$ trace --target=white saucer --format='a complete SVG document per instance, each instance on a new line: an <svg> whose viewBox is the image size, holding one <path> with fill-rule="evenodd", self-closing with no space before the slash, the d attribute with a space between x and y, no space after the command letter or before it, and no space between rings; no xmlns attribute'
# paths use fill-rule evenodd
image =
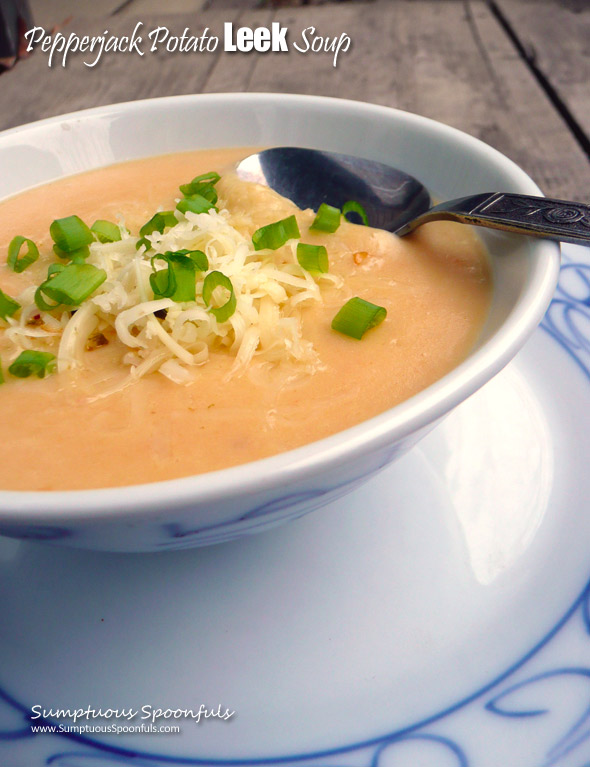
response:
<svg viewBox="0 0 590 767"><path fill-rule="evenodd" d="M566 245L560 290L541 328L504 372L449 416L419 447L348 497L274 531L209 548L159 554L118 555L52 548L0 538L0 763L3 767L140 765L297 764L311 767L581 767L590 763L590 512L590 259L585 250ZM103 733L31 735L31 707L137 710L132 719L81 717L77 723L94 727L142 725L142 708L198 711L202 703L209 711L236 712L227 720L158 719L156 725L178 725L181 734Z"/></svg>

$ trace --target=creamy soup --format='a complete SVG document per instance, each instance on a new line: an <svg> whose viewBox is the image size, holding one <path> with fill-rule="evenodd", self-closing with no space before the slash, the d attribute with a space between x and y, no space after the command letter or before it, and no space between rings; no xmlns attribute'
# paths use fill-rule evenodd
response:
<svg viewBox="0 0 590 767"><path fill-rule="evenodd" d="M288 312L301 323L302 359L293 356L293 343L285 340L283 348L254 334L256 347L243 367L238 366L232 328L207 350L196 342L192 348L194 365L178 360L159 365L169 352L167 346L148 372L141 368L143 348L130 346L141 335L143 318L128 324L125 344L110 327L93 326L76 363L41 378L12 376L8 368L23 348L40 349L57 354L66 321L62 310L29 313L20 327L39 335L18 335L19 311L0 321L0 356L4 382L0 387L4 450L0 468L0 488L15 490L58 490L130 485L198 474L265 457L317 440L378 414L427 387L463 360L478 337L489 307L491 288L489 269L482 246L468 227L445 222L428 224L403 241L390 234L344 221L334 234L308 230L315 213L300 210L271 191L239 180L230 169L248 151L235 149L164 156L112 166L36 188L0 203L0 289L19 303L47 278L48 265L57 261L48 231L52 221L75 214L89 224L99 218L123 224L134 236L156 210L173 210L180 195L177 187L199 174L219 170L217 207L229 210L233 226L249 243L256 229L295 214L302 242L327 246L330 276L305 277L319 289L318 300L306 300ZM331 329L332 320L342 305L354 295L388 310L385 320L357 340ZM20 274L6 264L9 243L16 234L35 241L41 256ZM156 312L151 321L166 329L166 314L173 309Z"/></svg>

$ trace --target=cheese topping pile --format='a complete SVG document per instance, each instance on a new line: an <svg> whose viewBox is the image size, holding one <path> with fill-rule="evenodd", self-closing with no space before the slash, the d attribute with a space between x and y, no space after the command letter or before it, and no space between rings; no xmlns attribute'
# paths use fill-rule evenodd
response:
<svg viewBox="0 0 590 767"><path fill-rule="evenodd" d="M201 213L173 211L178 223L145 236L152 247L148 249L120 223L121 240L114 242L92 242L86 262L106 272L107 278L94 293L74 310L41 311L35 303L35 285L15 297L21 306L20 312L6 318L5 339L10 342L9 356L14 359L23 350L32 349L55 352L58 372L82 367L84 350L108 341L115 335L128 350L123 356L123 363L130 370L124 386L153 371L158 371L176 383L187 383L193 380L196 367L206 364L212 351L225 350L235 358L228 376L241 375L254 357L269 364L287 360L297 363L308 373L318 368L319 360L313 345L302 336L299 308L310 302L321 302L321 284L341 286L341 277L328 273L310 273L299 265L296 254L297 240L293 239L276 250L255 250L252 242L233 225L231 213L225 207ZM208 271L196 272L196 300L178 303L170 298L155 297L150 282L153 255L184 250L204 252L208 260ZM226 321L218 321L202 297L202 282L211 271L219 271L231 281L236 301L236 310ZM223 303L223 287L217 287L219 303Z"/></svg>

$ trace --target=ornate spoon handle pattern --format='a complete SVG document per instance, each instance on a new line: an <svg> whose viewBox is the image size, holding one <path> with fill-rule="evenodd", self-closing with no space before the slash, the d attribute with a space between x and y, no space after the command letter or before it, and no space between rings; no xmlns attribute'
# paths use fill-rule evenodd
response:
<svg viewBox="0 0 590 767"><path fill-rule="evenodd" d="M486 227L494 228L588 246L590 246L590 206L579 203L547 198L505 193L485 193L453 200L435 206L395 232L401 237L427 221L446 219Z"/></svg>

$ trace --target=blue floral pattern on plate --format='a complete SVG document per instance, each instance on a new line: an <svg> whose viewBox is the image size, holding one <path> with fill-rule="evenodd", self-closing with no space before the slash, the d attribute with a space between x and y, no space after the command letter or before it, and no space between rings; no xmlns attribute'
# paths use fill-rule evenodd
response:
<svg viewBox="0 0 590 767"><path fill-rule="evenodd" d="M291 753L269 758L214 759L196 756L180 757L169 754L120 748L77 734L33 736L30 727L30 708L0 688L0 754L2 742L22 741L23 747L34 737L50 738L53 744L41 763L57 767L99 767L131 765L138 767L163 767L167 765L244 765L280 764L313 767L413 767L419 762L420 767L478 767L482 758L482 745L464 734L474 728L486 728L490 737L497 739L526 738L531 744L531 763L517 767L587 767L590 763L590 583L541 641L486 686L423 721L363 742L336 744L329 750L316 753ZM564 256L559 287L541 327L568 353L590 381L590 265ZM167 534L176 539L195 532L169 528ZM575 662L568 656L568 648L575 645L580 650ZM267 509L260 507L247 516L253 518L266 515ZM223 540L223 532L217 530L210 541ZM323 503L323 491L318 493L317 506ZM290 497L287 504L296 505L299 499ZM561 694L554 694L556 684Z"/></svg>

